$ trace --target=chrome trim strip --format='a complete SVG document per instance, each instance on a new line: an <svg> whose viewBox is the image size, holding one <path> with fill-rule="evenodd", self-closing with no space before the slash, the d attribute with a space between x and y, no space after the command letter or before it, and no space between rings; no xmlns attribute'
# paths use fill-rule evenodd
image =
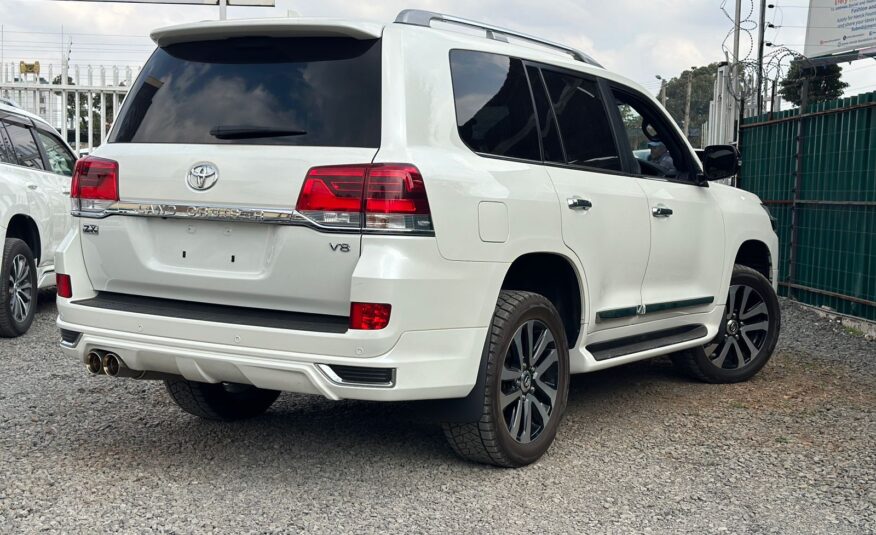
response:
<svg viewBox="0 0 876 535"><path fill-rule="evenodd" d="M391 388L395 386L396 376L396 369L392 367L392 380L388 383L358 383L345 381L333 371L330 365L318 363L317 368L333 383L340 386L355 387L384 388Z"/></svg>
<svg viewBox="0 0 876 535"><path fill-rule="evenodd" d="M341 233L362 232L368 234L422 236L435 236L434 231L410 230L388 230L363 228L358 225L333 227L320 224L295 209L287 209L196 204L169 202L131 201L118 201L99 212L76 210L71 211L72 216L93 219L102 219L112 216L125 216L232 222L246 222L308 227L322 232Z"/></svg>

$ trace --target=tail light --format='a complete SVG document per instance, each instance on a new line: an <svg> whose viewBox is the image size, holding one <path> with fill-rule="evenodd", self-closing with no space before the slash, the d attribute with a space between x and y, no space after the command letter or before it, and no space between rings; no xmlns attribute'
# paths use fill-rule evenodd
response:
<svg viewBox="0 0 876 535"><path fill-rule="evenodd" d="M110 205L119 200L118 189L118 176L119 168L118 163L112 160L91 156L87 156L77 161L71 183L71 203L73 215L93 216L102 214Z"/></svg>
<svg viewBox="0 0 876 535"><path fill-rule="evenodd" d="M384 328L388 325L391 313L391 305L387 304L365 303L355 302L351 304L350 325L350 329L363 330L379 330Z"/></svg>
<svg viewBox="0 0 876 535"><path fill-rule="evenodd" d="M295 208L300 214L322 227L377 232L431 235L434 233L429 205L422 177L415 166L407 164L364 164L318 167L311 168L306 177Z"/></svg>
<svg viewBox="0 0 876 535"><path fill-rule="evenodd" d="M56 281L57 293L58 297L67 298L72 298L72 285L70 276L66 274L56 274Z"/></svg>

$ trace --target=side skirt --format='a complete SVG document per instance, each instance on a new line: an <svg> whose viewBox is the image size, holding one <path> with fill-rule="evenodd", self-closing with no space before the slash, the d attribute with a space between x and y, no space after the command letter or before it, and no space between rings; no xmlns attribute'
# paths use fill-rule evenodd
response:
<svg viewBox="0 0 876 535"><path fill-rule="evenodd" d="M587 351L591 353L596 361L602 361L685 342L698 339L707 335L708 331L704 324L693 324L636 335L625 337L603 342L594 343L586 346Z"/></svg>

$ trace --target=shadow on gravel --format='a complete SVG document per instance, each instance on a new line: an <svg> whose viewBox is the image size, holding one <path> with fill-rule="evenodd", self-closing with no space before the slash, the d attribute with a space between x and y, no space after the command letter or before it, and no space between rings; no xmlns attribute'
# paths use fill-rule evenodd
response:
<svg viewBox="0 0 876 535"><path fill-rule="evenodd" d="M174 406L158 382L121 392L121 381L115 388L103 389L105 394L119 398L101 411L103 417L83 427L90 449L104 451L103 455L120 455L135 465L168 466L183 462L191 469L217 469L217 463L227 470L254 469L267 457L284 467L309 472L328 467L339 472L358 471L366 461L372 466L388 465L431 466L437 461L442 464L461 464L445 441L439 424L421 415L422 405L414 402L385 403L352 401L335 402L312 396L284 394L267 414L252 420L241 422L209 422L184 414ZM674 373L669 362L655 361L636 364L590 374L573 376L564 426L560 429L560 436L576 432L574 422L587 422L595 416L608 417L614 413L645 410L655 403L654 395L669 385L687 383ZM126 419L124 413L137 415ZM87 378L92 382L106 379Z"/></svg>

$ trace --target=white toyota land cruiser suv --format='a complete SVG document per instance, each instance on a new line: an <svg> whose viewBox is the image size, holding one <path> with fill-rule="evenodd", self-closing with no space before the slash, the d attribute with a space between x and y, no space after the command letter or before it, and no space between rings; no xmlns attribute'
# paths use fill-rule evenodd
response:
<svg viewBox="0 0 876 535"><path fill-rule="evenodd" d="M70 180L74 167L75 159L71 150L50 125L38 116L23 110L4 99L0 99L0 230L4 238L0 255L0 337L14 337L24 334L33 322L38 289L55 285L54 252L72 226L69 208Z"/></svg>
<svg viewBox="0 0 876 535"><path fill-rule="evenodd" d="M582 52L522 34L434 13L404 10L393 24L317 19L243 20L188 24L157 30L151 35L158 47L133 86L107 143L77 164L71 194L77 225L56 257L64 282L58 303L63 350L96 374L165 380L170 397L184 410L201 417L226 421L263 413L282 391L316 394L332 399L434 400L451 445L464 458L507 467L536 461L552 443L566 405L570 376L671 353L678 366L700 380L729 383L750 378L769 360L779 333L779 309L775 293L777 237L756 195L707 182L734 174L739 163L731 147L706 148L703 167L673 121L640 86L603 68ZM632 151L651 145L649 157L638 161Z"/></svg>

